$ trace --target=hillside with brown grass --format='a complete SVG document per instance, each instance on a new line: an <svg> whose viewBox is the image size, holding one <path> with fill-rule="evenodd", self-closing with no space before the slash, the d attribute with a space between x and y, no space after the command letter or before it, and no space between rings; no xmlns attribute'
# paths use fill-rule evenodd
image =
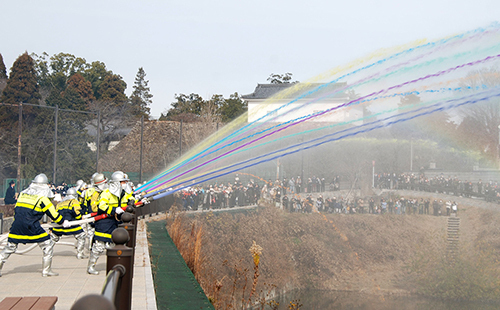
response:
<svg viewBox="0 0 500 310"><path fill-rule="evenodd" d="M143 136L143 172L148 173L153 173L163 169L179 157L180 145L180 137L181 127L180 122L170 121L148 121L144 123ZM138 172L140 169L140 162L141 128L140 123L137 123L126 137L121 140L115 147L99 159L99 166L102 171L110 171L123 170L123 167L127 167L127 172ZM182 149L187 150L192 148L197 144L216 131L219 125L215 123L198 122L196 123L184 123L182 126Z"/></svg>

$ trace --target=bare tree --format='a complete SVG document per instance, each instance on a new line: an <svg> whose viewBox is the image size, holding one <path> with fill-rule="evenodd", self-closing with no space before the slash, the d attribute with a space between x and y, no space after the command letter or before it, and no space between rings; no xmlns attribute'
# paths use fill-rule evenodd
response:
<svg viewBox="0 0 500 310"><path fill-rule="evenodd" d="M466 107L461 110L462 121L457 130L457 134L460 138L461 143L467 147L471 147L478 150L489 159L498 160L499 154L499 142L500 108L500 100L496 99L492 99L485 102L472 105ZM495 68L491 68L474 71L468 74L461 82L461 87L470 87L474 92L477 88L492 87L498 87L500 84L500 72Z"/></svg>
<svg viewBox="0 0 500 310"><path fill-rule="evenodd" d="M119 140L128 133L136 121L130 113L128 104L117 104L113 101L101 100L94 100L89 103L90 110L96 113L96 115L98 110L100 114L99 132L100 130L100 149L105 150L109 149L110 142ZM97 129L97 118L90 122L89 126L95 129L94 134Z"/></svg>

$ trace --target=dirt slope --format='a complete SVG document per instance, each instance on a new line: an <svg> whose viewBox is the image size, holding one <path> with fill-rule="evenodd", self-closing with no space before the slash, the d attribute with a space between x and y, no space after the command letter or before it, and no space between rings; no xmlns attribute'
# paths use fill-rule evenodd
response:
<svg viewBox="0 0 500 310"><path fill-rule="evenodd" d="M230 213L207 213L183 216L183 228L189 234L194 223L203 225L202 265L199 280L207 295L211 294L218 279L223 294L232 294L233 290L240 291L251 286L253 271L252 258L248 250L254 241L263 248L259 273L259 285L257 291L267 291L265 283L276 285L275 293L295 288L308 289L325 289L359 291L378 294L403 294L413 292L413 287L407 283L408 275L406 267L410 264L416 253L425 253L446 247L447 216L426 215L316 214L285 213L273 207L262 207L255 210ZM459 203L459 215L461 219L460 242L464 244L474 244L480 242L490 245L497 251L500 247L498 222L500 215L496 210L499 206L465 198L440 196L431 198L455 200ZM419 198L428 196L417 192L404 192L405 197Z"/></svg>

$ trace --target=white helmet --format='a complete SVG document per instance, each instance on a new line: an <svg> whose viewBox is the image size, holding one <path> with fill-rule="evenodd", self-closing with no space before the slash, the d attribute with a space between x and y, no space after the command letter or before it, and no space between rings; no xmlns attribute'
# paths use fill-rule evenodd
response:
<svg viewBox="0 0 500 310"><path fill-rule="evenodd" d="M128 177L124 172L120 171L117 171L113 173L111 177L111 182L118 182L125 181L129 181Z"/></svg>
<svg viewBox="0 0 500 310"><path fill-rule="evenodd" d="M107 182L107 180L103 173L96 173L93 177L93 179L92 180L94 185L99 185L103 183Z"/></svg>
<svg viewBox="0 0 500 310"><path fill-rule="evenodd" d="M39 195L47 197L51 200L54 196L54 194L50 188L48 184L48 179L46 175L42 173L42 174L37 175L32 181L32 182L27 189L23 190L22 193L25 193L31 195Z"/></svg>
<svg viewBox="0 0 500 310"><path fill-rule="evenodd" d="M121 194L122 190L123 190L128 193L134 192L133 191L131 187L131 184L128 182L129 180L127 175L121 171L115 171L112 175L111 177L109 189L112 194L118 196L118 198ZM119 184L123 181L127 182L123 184Z"/></svg>
<svg viewBox="0 0 500 310"><path fill-rule="evenodd" d="M82 188L86 186L85 182L83 180L79 179L76 183L77 184L75 186L77 190Z"/></svg>
<svg viewBox="0 0 500 310"><path fill-rule="evenodd" d="M102 191L106 189L107 187L107 178L101 173L96 173L93 177L92 181L94 185L94 186L98 191Z"/></svg>
<svg viewBox="0 0 500 310"><path fill-rule="evenodd" d="M77 199L78 198L77 189L75 187L71 187L73 188L69 188L66 192L66 196L60 201L65 201L73 199Z"/></svg>
<svg viewBox="0 0 500 310"><path fill-rule="evenodd" d="M69 195L77 196L77 192L76 188L72 187L73 188L69 188L66 192L66 195L70 196Z"/></svg>
<svg viewBox="0 0 500 310"><path fill-rule="evenodd" d="M48 179L46 175L42 173L38 175L32 180L32 183L41 184L48 184Z"/></svg>
<svg viewBox="0 0 500 310"><path fill-rule="evenodd" d="M99 172L95 172L91 177L90 179L90 183L93 187L94 183L94 178L98 173Z"/></svg>

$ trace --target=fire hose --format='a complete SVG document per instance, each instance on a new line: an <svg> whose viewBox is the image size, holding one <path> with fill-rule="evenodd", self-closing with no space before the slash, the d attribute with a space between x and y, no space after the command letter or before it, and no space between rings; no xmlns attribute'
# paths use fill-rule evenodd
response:
<svg viewBox="0 0 500 310"><path fill-rule="evenodd" d="M81 220L69 221L70 227L94 222L110 217L112 215L106 214L102 214L98 215L97 211L86 215L83 215ZM143 199L135 203L134 204L135 208L149 203L149 199L145 198L143 198ZM52 223L53 227L62 227L62 225L57 225L59 224ZM124 207L118 207L121 208L125 212L128 206Z"/></svg>
<svg viewBox="0 0 500 310"><path fill-rule="evenodd" d="M81 220L69 221L70 227L95 222L112 216L108 214L103 214L97 215L97 212L85 215L83 215ZM31 245L27 248L22 250L17 250L14 254L23 254L28 252L35 248L37 245L36 243ZM149 199L143 199L133 204L137 207L149 203ZM42 226L45 228L56 227L61 227L63 226L55 223L47 224ZM8 237L8 233L0 236L0 244L4 244ZM74 245L73 243L65 242L57 242L57 244L68 245ZM128 206L126 207L119 207L125 212ZM0 250L3 249L3 246L0 246Z"/></svg>

